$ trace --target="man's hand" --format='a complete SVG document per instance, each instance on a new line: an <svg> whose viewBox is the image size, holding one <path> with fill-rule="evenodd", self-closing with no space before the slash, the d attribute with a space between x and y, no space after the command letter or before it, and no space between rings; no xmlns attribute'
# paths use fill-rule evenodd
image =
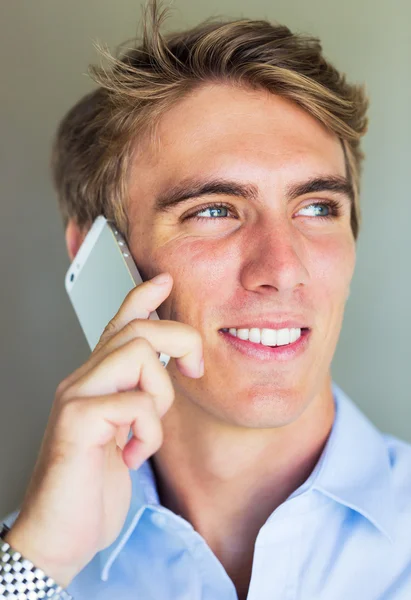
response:
<svg viewBox="0 0 411 600"><path fill-rule="evenodd" d="M161 447L163 439L161 419L174 401L174 391L169 374L159 361L157 353L164 352L175 359L180 372L191 377L201 377L202 342L200 334L192 327L178 322L149 320L148 316L167 298L172 288L172 279L170 275L167 283L155 285L154 280L146 281L129 293L119 311L106 328L97 346L86 363L59 384L36 464L18 517L5 539L14 548L65 588L70 582L98 552L111 544L117 537L124 523L130 504L132 486L129 470L137 468ZM127 443L130 427L134 435Z"/></svg>

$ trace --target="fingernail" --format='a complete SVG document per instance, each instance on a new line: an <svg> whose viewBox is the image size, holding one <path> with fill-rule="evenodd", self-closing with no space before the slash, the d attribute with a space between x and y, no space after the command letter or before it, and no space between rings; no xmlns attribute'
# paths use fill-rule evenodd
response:
<svg viewBox="0 0 411 600"><path fill-rule="evenodd" d="M169 281L170 279L170 275L167 273L161 273L153 278L151 281L153 283L157 285L161 285Z"/></svg>
<svg viewBox="0 0 411 600"><path fill-rule="evenodd" d="M204 375L204 358L202 358L200 362L199 371L199 375L202 376Z"/></svg>

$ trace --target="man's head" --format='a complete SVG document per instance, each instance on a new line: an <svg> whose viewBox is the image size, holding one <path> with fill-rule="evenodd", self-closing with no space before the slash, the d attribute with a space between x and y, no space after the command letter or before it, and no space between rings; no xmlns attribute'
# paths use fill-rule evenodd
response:
<svg viewBox="0 0 411 600"><path fill-rule="evenodd" d="M321 47L316 39L293 35L287 28L262 22L207 23L191 31L163 39L159 32L156 9L152 34L145 33L143 45L113 63L111 70L93 68L93 75L103 88L84 101L94 115L86 118L70 148L80 161L73 169L68 150L68 170L59 156L59 150L77 110L60 126L54 153L54 170L67 230L69 252L74 254L82 235L99 213L115 220L125 234L139 270L146 277L168 270L175 280L171 295L158 310L160 317L186 322L199 330L203 339L206 373L200 381L183 377L171 362L169 368L180 404L201 409L219 420L248 427L274 427L294 421L329 381L329 367L336 347L355 262L355 244L359 222L358 197L362 155L358 144L366 129L366 99L361 88L351 85L321 56ZM263 326L290 319L310 330L306 351L289 361L264 361L244 356L225 342L221 329ZM73 189L81 192L78 196L63 193Z"/></svg>

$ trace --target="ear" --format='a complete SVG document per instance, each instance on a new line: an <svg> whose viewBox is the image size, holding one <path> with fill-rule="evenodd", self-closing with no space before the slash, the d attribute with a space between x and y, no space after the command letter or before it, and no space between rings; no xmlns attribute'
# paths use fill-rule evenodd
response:
<svg viewBox="0 0 411 600"><path fill-rule="evenodd" d="M88 231L88 227L81 227L76 223L74 219L70 219L67 225L65 235L67 251L72 262L77 253L83 241L86 236Z"/></svg>

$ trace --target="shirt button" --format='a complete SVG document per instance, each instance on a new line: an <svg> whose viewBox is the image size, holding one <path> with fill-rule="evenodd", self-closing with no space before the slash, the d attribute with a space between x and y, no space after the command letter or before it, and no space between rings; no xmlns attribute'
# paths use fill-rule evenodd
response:
<svg viewBox="0 0 411 600"><path fill-rule="evenodd" d="M153 513L151 519L152 517L152 522L159 527L163 528L164 527L165 527L167 523L167 519L165 515L160 513Z"/></svg>

